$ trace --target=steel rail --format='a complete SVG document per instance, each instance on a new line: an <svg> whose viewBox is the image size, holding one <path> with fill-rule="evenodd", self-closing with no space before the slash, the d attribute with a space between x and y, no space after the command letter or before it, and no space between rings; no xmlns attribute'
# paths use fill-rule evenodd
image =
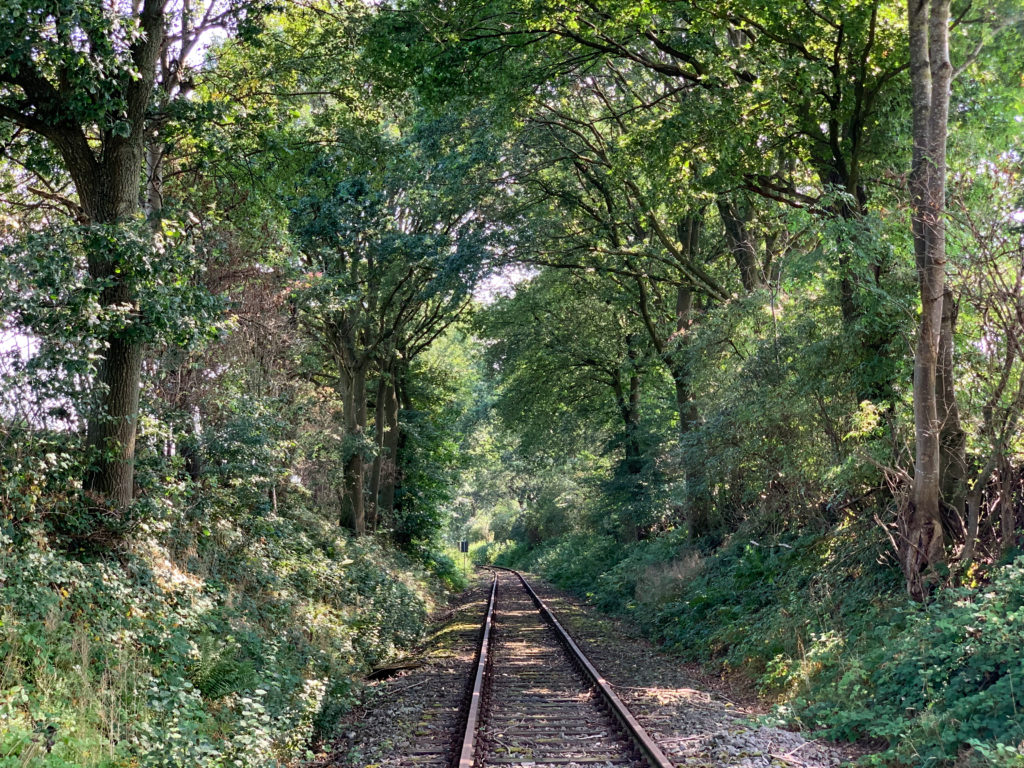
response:
<svg viewBox="0 0 1024 768"><path fill-rule="evenodd" d="M569 634L561 625L552 612L521 573L512 569L490 566L494 569L510 572L518 577L545 619L553 628L561 642L567 649L587 678L589 678L603 700L646 759L652 768L675 768L655 741L646 731L612 689L607 681L590 661ZM460 763L458 768L472 768L472 763Z"/></svg>
<svg viewBox="0 0 1024 768"><path fill-rule="evenodd" d="M462 745L457 764L457 768L473 768L476 758L476 732L479 724L486 669L488 665L488 655L491 633L498 577L496 572L493 576L491 591L484 624L484 628L474 681L469 703L469 707Z"/></svg>

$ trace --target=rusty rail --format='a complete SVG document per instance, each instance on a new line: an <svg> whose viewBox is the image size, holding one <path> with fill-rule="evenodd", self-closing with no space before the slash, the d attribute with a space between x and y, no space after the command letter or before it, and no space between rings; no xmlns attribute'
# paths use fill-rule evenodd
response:
<svg viewBox="0 0 1024 768"><path fill-rule="evenodd" d="M492 586L485 619L480 651L478 658L473 686L469 702L469 707L462 745L457 764L458 768L473 768L476 757L476 733L479 723L485 675L488 664L488 657L497 585L497 573L492 577Z"/></svg>

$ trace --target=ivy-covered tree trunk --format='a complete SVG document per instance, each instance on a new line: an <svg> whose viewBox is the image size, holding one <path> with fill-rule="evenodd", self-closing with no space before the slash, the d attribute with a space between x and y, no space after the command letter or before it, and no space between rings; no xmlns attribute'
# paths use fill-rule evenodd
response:
<svg viewBox="0 0 1024 768"><path fill-rule="evenodd" d="M107 61L98 71L118 73L106 82L89 84L90 91L69 81L65 68L81 64L80 40L61 49L53 49L36 38L48 39L26 7L23 17L4 33L9 38L3 41L11 63L0 71L0 86L16 96L0 99L0 118L9 120L46 139L57 150L76 189L78 222L88 225L113 225L131 221L139 215L142 166L144 156L147 109L152 97L160 52L165 42L164 4L161 0L146 0L134 7L139 33L127 49L132 71L125 73L121 62ZM96 451L84 485L99 503L121 510L133 500L135 442L142 357L136 290L132 284L131 267L104 236L89 237L87 252L89 276L104 284L99 301L103 309L125 314L127 320L102 339L102 359L94 381L95 405L87 417L87 440ZM89 27L78 32L89 35L90 52L98 58L122 56L116 45L104 48L104 35L119 36L117 16L110 16L108 28ZM75 24L71 11L53 8L55 18Z"/></svg>
<svg viewBox="0 0 1024 768"><path fill-rule="evenodd" d="M138 327L138 295L130 279L131 268L102 233L88 238L87 260L90 277L106 284L100 295L100 305L107 312L125 313L126 320L104 338L102 357L95 379L95 389L98 395L93 412L88 415L87 441L96 454L84 486L96 499L115 508L124 509L134 500L134 463L143 347ZM91 178L75 180L89 224L101 225L128 222L138 213L143 150L141 121L136 135L119 142Z"/></svg>
<svg viewBox="0 0 1024 768"><path fill-rule="evenodd" d="M87 478L86 487L92 494L113 507L123 509L132 502L134 494L134 463L141 370L143 356L142 345L125 338L107 337L104 357L97 373L96 381L103 393L102 402L88 421L88 444L97 451L96 458Z"/></svg>
<svg viewBox="0 0 1024 768"><path fill-rule="evenodd" d="M641 280L638 284L640 291L640 311L652 342L673 382L681 443L685 444L690 434L699 423L699 414L693 397L692 378L685 352L689 331L693 322L694 289L687 285L677 285L673 313L673 321L669 338L661 336L651 317L649 296ZM692 451L683 459L682 470L686 489L685 518L691 537L698 537L707 531L711 515L711 502L703 462ZM704 213L698 209L681 218L675 227L681 251L690 262L697 260ZM741 259L736 262L743 275Z"/></svg>
<svg viewBox="0 0 1024 768"><path fill-rule="evenodd" d="M100 305L108 313L124 313L126 320L104 338L102 357L95 379L95 389L98 395L93 411L88 417L88 443L96 453L84 485L97 499L115 508L123 509L132 502L134 493L134 463L143 347L139 330L137 290L131 283L131 267L101 231L88 239L87 261L90 277L106 284L100 295ZM75 179L85 215L90 224L99 225L126 223L138 215L143 153L143 122L140 118L136 130L127 138L109 139L110 150L90 177ZM80 158L72 167L87 163L88 158Z"/></svg>
<svg viewBox="0 0 1024 768"><path fill-rule="evenodd" d="M945 228L944 221L947 123L952 72L948 45L949 0L908 0L908 15L912 104L913 159L909 185L912 201L912 230L922 309L914 362L915 465L912 498L901 517L901 560L909 594L916 600L925 600L938 578L936 566L945 560L944 533L940 505L941 483L941 430L937 376L945 287Z"/></svg>

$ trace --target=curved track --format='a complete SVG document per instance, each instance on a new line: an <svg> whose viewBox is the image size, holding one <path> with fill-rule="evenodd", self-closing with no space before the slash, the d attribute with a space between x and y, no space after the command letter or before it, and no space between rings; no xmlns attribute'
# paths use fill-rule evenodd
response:
<svg viewBox="0 0 1024 768"><path fill-rule="evenodd" d="M460 768L540 766L648 766L652 768L671 768L671 764L522 576L513 570L495 569L462 744L455 763Z"/></svg>

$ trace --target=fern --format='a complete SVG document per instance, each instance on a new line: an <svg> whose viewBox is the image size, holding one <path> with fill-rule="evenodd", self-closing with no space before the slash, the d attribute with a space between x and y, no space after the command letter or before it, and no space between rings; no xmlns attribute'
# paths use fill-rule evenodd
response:
<svg viewBox="0 0 1024 768"><path fill-rule="evenodd" d="M198 658L191 663L187 670L187 678L200 692L204 699L213 701L249 687L255 684L255 671L250 662L240 658L238 646L222 643L210 635L203 635L198 638L197 644L199 652Z"/></svg>

